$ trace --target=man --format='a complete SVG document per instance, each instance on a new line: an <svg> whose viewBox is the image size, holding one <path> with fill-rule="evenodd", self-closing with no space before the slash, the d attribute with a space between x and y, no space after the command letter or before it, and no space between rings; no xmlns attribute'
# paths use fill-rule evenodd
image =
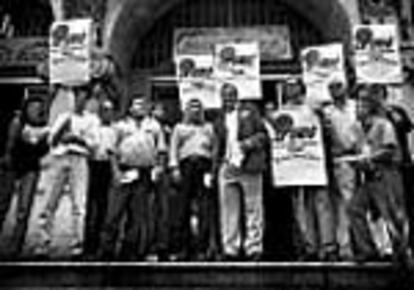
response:
<svg viewBox="0 0 414 290"><path fill-rule="evenodd" d="M89 87L85 86L74 87L74 92L76 97L75 112L64 113L59 116L52 126L49 137L49 142L52 148L50 153L53 157L53 166L50 170L49 180L46 184L45 193L47 200L46 204L40 216L40 220L42 235L41 246L38 250L39 255L48 254L52 240L52 233L54 217L62 199L66 186L66 182L68 182L71 203L72 215L72 232L73 236L70 244L72 255L77 256L81 255L83 251L87 193L89 181L89 176L88 159L91 152L91 148L94 144L93 133L99 125L99 118L95 115L89 113L84 110L85 103L89 96Z"/></svg>
<svg viewBox="0 0 414 290"><path fill-rule="evenodd" d="M222 113L215 124L216 143L214 152L214 172L218 172L221 234L223 251L226 259L232 260L238 259L242 249L249 260L260 260L263 253L263 233L264 229L263 196L263 172L266 167L265 154L266 131L257 110L252 104L239 102L237 89L234 85L226 83L221 87L221 93L223 104ZM242 237L242 216L244 220L245 235Z"/></svg>
<svg viewBox="0 0 414 290"><path fill-rule="evenodd" d="M111 157L115 151L117 139L116 131L113 126L114 110L114 103L108 99L102 101L99 105L99 113L101 124L94 130L94 143L92 147L92 154L89 163L89 187L88 194L86 218L85 251L86 255L92 258L96 257L97 252L99 245L99 236L101 232L108 205L108 195L111 185L112 177Z"/></svg>
<svg viewBox="0 0 414 290"><path fill-rule="evenodd" d="M333 100L333 105L326 109L326 117L330 125L327 132L330 136L330 153L334 161L333 166L334 189L333 198L334 210L336 225L336 238L338 245L338 255L341 260L349 261L352 260L352 250L349 229L348 207L356 189L356 170L347 162L341 162L341 157L345 157L348 155L353 155L359 152L361 148L363 134L362 129L356 118L356 108L355 103L348 99L346 86L340 81L334 81L329 84L329 90Z"/></svg>
<svg viewBox="0 0 414 290"><path fill-rule="evenodd" d="M377 84L372 87L373 93L379 96L380 99L383 100L387 118L391 121L395 129L398 142L402 151L402 171L405 199L407 203L407 213L409 217L410 229L412 229L414 225L414 193L412 185L413 167L409 142L409 134L413 131L414 126L407 112L402 105L394 104L390 104L388 101L388 92L386 86ZM410 231L410 246L413 251L414 248L414 231Z"/></svg>
<svg viewBox="0 0 414 290"><path fill-rule="evenodd" d="M266 102L265 107L264 122L269 140L266 150L267 156L267 168L264 174L264 201L265 221L264 244L266 258L272 260L288 261L294 259L294 249L292 241L292 232L293 218L290 193L285 190L274 186L274 174L272 166L273 158L272 149L273 143L277 137L275 129L272 125L278 112L275 102Z"/></svg>
<svg viewBox="0 0 414 290"><path fill-rule="evenodd" d="M145 258L149 250L150 220L149 222L150 201L154 180L158 179L159 168L158 159L160 154L166 150L164 136L159 124L154 118L150 117L148 100L137 97L132 100L128 116L116 124L117 136L117 148L112 162L114 178L114 185L110 193L107 213L101 239L100 258L107 260L114 257L119 225L125 213L126 219L123 244L120 255L122 260L136 260Z"/></svg>
<svg viewBox="0 0 414 290"><path fill-rule="evenodd" d="M169 162L175 182L181 184L181 189L178 193L179 197L179 207L175 209L178 228L175 229L180 235L179 239L175 242L182 259L186 259L192 256L197 260L202 261L206 259L208 254L210 237L209 216L212 203L210 195L207 187L211 187L212 173L212 155L214 136L213 126L206 122L201 101L197 99L192 99L187 102L185 112L184 120L174 128L171 140L170 154L170 158ZM191 229L191 221L197 220L197 226ZM197 214L192 213L193 204L197 209Z"/></svg>
<svg viewBox="0 0 414 290"><path fill-rule="evenodd" d="M327 186L317 186L309 187L298 186L289 188L292 196L294 216L296 221L296 227L298 231L298 236L296 237L299 257L300 260L309 261L321 260L330 261L336 259L336 251L332 206L328 188ZM315 122L321 122L318 115L310 106L306 104L306 88L301 80L295 79L289 79L286 84L285 96L286 100L285 108L296 112L298 117L307 120L315 120Z"/></svg>
<svg viewBox="0 0 414 290"><path fill-rule="evenodd" d="M164 261L169 259L168 255L170 251L171 241L170 236L171 226L175 217L174 212L170 212L171 204L171 199L174 194L174 189L172 183L172 179L169 173L168 166L168 153L167 152L160 152L159 161L160 174L158 180L154 184L154 195L152 211L150 213L151 231L150 232L152 246L150 250L152 254L155 254L154 259L160 261ZM172 130L168 122L166 114L165 105L161 102L156 102L152 111L152 117L159 123L166 142L166 151L169 147L169 142Z"/></svg>
<svg viewBox="0 0 414 290"><path fill-rule="evenodd" d="M407 220L401 174L399 167L402 158L402 154L393 125L386 116L381 97L375 94L371 87L361 86L358 92L358 115L363 125L365 140L363 154L355 163L364 173L364 182L357 194L353 197L349 210L351 225L351 233L355 243L356 260L360 262L370 261L378 257L377 250L369 229L367 218L368 212L377 211L386 222L387 230L392 238L393 247L396 258L406 258L406 249L405 232L407 228Z"/></svg>
<svg viewBox="0 0 414 290"><path fill-rule="evenodd" d="M13 183L17 181L19 185L17 193L18 197L16 217L16 224L13 233L9 250L10 257L16 257L22 250L26 234L28 222L30 215L38 180L40 168L40 159L48 152L47 137L49 128L46 125L45 102L40 98L34 97L24 101L22 112L15 117L10 125L7 142L5 158L4 159L9 167L8 169L11 173L9 182ZM4 197L7 198L9 205L14 192L14 187L9 187Z"/></svg>

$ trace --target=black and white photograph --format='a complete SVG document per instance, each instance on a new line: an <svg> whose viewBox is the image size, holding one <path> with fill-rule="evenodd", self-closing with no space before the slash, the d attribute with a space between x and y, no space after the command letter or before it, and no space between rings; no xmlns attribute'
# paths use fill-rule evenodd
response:
<svg viewBox="0 0 414 290"><path fill-rule="evenodd" d="M26 289L281 290L359 290L414 289L414 0L0 0L0 289Z"/></svg>

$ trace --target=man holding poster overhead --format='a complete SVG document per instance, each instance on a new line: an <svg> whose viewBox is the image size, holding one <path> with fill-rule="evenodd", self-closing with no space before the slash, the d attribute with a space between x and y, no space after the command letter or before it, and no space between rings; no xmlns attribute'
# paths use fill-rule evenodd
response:
<svg viewBox="0 0 414 290"><path fill-rule="evenodd" d="M289 79L285 87L286 106L276 114L272 124L276 131L276 137L272 142L272 163L276 188L283 188L292 194L293 209L298 231L298 252L300 260L333 260L336 248L331 200L329 196L324 147L321 121L318 116L305 101L306 88L301 80Z"/></svg>

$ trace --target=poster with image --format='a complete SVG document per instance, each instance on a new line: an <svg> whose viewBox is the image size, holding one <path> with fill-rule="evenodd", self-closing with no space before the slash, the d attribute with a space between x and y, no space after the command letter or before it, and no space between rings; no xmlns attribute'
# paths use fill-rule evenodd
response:
<svg viewBox="0 0 414 290"><path fill-rule="evenodd" d="M311 103L331 100L331 97L328 88L329 83L334 80L346 83L344 51L343 45L339 43L334 43L332 44L309 47L301 51L301 59L303 71L303 78L307 88L307 93L308 101Z"/></svg>
<svg viewBox="0 0 414 290"><path fill-rule="evenodd" d="M49 50L50 82L53 84L77 85L86 83L90 80L91 62L92 28L92 19L76 19L74 20L57 21L53 23L50 31Z"/></svg>
<svg viewBox="0 0 414 290"><path fill-rule="evenodd" d="M231 43L225 43L216 45L214 59L214 76L217 81L219 87L226 83L233 84L238 90L238 97L242 100L256 100L262 98L262 92L260 74L260 54L258 42L250 42L238 43L235 42ZM222 89L218 89L219 94Z"/></svg>
<svg viewBox="0 0 414 290"><path fill-rule="evenodd" d="M225 79L241 78L244 79L260 79L260 55L258 42L251 42L239 43L233 42L231 43L218 44L215 48L214 67L214 73L216 78Z"/></svg>
<svg viewBox="0 0 414 290"><path fill-rule="evenodd" d="M190 79L192 80L179 81L179 92L181 108L184 109L189 100L194 99L200 100L203 105L204 109L217 109L221 107L221 100L220 96L217 92L217 85L215 81L211 79Z"/></svg>
<svg viewBox="0 0 414 290"><path fill-rule="evenodd" d="M232 79L222 79L216 81L216 88L217 98L221 99L221 89L224 84L230 84L236 87L238 92L238 96L239 100L260 100L262 97L262 88L261 84L260 79L250 79L234 78Z"/></svg>
<svg viewBox="0 0 414 290"><path fill-rule="evenodd" d="M275 132L274 137L271 141L273 182L276 187L311 186L327 186L328 180L326 169L325 156L321 125L319 119L310 107L306 105L299 106L282 109L274 116L271 125Z"/></svg>
<svg viewBox="0 0 414 290"><path fill-rule="evenodd" d="M371 83L394 84L402 83L403 79L402 68L402 64L397 26L393 24L380 24L376 25L358 25L353 28L353 47L355 54L355 64L357 79L357 83Z"/></svg>
<svg viewBox="0 0 414 290"><path fill-rule="evenodd" d="M176 73L178 82L181 107L184 109L187 102L191 99L199 99L206 109L220 108L221 104L221 99L216 92L216 83L213 77L213 54L208 55L178 55L175 60L176 64Z"/></svg>

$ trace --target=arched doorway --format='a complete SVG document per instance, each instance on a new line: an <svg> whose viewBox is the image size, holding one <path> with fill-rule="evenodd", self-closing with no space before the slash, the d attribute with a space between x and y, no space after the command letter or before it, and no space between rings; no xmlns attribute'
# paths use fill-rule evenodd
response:
<svg viewBox="0 0 414 290"><path fill-rule="evenodd" d="M301 48L309 45L340 41L347 45L349 41L350 29L349 19L340 0L259 0L208 0L132 1L127 0L114 11L112 19L107 25L107 36L109 48L123 73L123 79L129 88L127 95L133 94L136 90L146 93L151 92L149 81L155 76L161 76L168 77L174 75L174 67L172 55L173 47L173 33L175 28L184 27L231 27L269 25L285 25L289 27L291 38L291 44L294 54L290 61L279 61L262 64L263 73L273 74L278 73L297 73L300 69L298 55ZM169 85L166 94L176 94Z"/></svg>

